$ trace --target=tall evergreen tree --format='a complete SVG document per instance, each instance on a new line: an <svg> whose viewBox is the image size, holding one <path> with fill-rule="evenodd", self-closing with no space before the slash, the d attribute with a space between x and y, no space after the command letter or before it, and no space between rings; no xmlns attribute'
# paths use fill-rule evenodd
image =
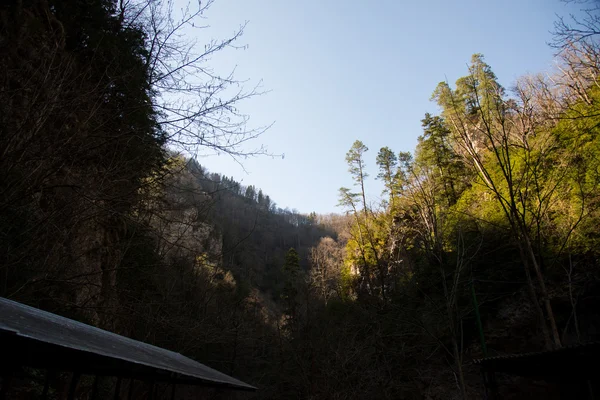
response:
<svg viewBox="0 0 600 400"><path fill-rule="evenodd" d="M363 144L360 140L356 140L346 155L346 161L349 167L349 171L355 183L360 189L360 194L362 201L362 209L366 218L368 211L365 190L365 180L368 176L364 158L364 154L368 151L368 147Z"/></svg>
<svg viewBox="0 0 600 400"><path fill-rule="evenodd" d="M298 320L298 298L299 291L298 289L301 271L300 266L300 261L298 253L294 248L290 248L286 254L283 267L284 277L284 287L282 291L282 298L284 302L284 313L286 316L286 328L294 332L297 328Z"/></svg>
<svg viewBox="0 0 600 400"><path fill-rule="evenodd" d="M384 185L384 194L388 194L389 198L389 202L391 210L394 210L398 191L396 175L397 165L398 161L397 157L389 147L382 147L377 156L376 162L380 171L377 177L383 181Z"/></svg>

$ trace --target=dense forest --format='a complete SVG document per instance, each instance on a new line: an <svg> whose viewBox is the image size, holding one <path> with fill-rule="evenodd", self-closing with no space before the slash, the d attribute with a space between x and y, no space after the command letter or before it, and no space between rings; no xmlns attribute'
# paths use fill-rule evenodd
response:
<svg viewBox="0 0 600 400"><path fill-rule="evenodd" d="M237 43L244 27L229 38L199 44L184 36L182 28L192 28L212 2L176 11L170 2L99 0L11 0L0 7L0 295L142 341L174 350L258 387L257 393L220 394L213 398L412 399L481 398L483 382L473 358L555 349L600 340L600 42L600 10L593 1L582 20L557 20L554 33L557 69L551 73L524 76L505 89L481 54L474 54L462 77L453 84L432 77L432 98L440 112L424 115L416 150L382 148L373 154L360 139L349 149L345 161L355 186L339 189L340 214L321 215L278 207L266 192L200 165L197 154L218 153L238 158L269 155L265 148L249 148L267 127L250 128L239 104L261 94L259 86L247 89L232 76L207 68L209 57ZM553 398L551 384L510 377L504 398ZM367 200L380 194L366 193L367 164L376 164L384 190L380 205ZM30 370L17 388L18 398L36 398L42 377ZM90 395L84 383L77 397L87 399Z"/></svg>

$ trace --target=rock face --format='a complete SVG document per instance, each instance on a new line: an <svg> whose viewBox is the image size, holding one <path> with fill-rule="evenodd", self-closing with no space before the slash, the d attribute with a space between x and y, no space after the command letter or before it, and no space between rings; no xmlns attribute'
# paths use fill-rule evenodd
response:
<svg viewBox="0 0 600 400"><path fill-rule="evenodd" d="M149 224L155 233L158 245L158 254L167 260L172 260L182 257L195 259L197 263L201 262L208 265L221 265L222 237L212 225L200 220L204 209L211 199L209 195L205 193L197 182L195 177L185 168L170 177L165 187L167 188L163 195L163 201L151 213Z"/></svg>

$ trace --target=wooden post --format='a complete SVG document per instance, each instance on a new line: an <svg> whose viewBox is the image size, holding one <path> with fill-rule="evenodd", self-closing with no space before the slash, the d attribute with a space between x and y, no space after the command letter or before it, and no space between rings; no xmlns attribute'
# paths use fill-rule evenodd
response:
<svg viewBox="0 0 600 400"><path fill-rule="evenodd" d="M98 375L95 375L93 385L92 387L91 400L97 400L98 390L98 382L99 378Z"/></svg>
<svg viewBox="0 0 600 400"><path fill-rule="evenodd" d="M154 397L154 381L149 381L150 384L148 396L148 400L152 400Z"/></svg>
<svg viewBox="0 0 600 400"><path fill-rule="evenodd" d="M485 392L484 397L487 400L494 400L498 399L498 394L496 382L495 375L494 371L490 371L482 368L482 372Z"/></svg>
<svg viewBox="0 0 600 400"><path fill-rule="evenodd" d="M128 400L131 400L133 395L133 392L134 378L131 378L129 384L128 396Z"/></svg>
<svg viewBox="0 0 600 400"><path fill-rule="evenodd" d="M72 376L69 390L68 395L68 400L74 400L75 398L75 394L79 379L80 379L80 372L73 372Z"/></svg>
<svg viewBox="0 0 600 400"><path fill-rule="evenodd" d="M174 400L175 399L176 389L176 384L174 381L172 384L171 396L171 400Z"/></svg>
<svg viewBox="0 0 600 400"><path fill-rule="evenodd" d="M48 369L46 370L44 386L43 391L41 397L42 400L47 400L48 396L49 388L50 375L50 371Z"/></svg>
<svg viewBox="0 0 600 400"><path fill-rule="evenodd" d="M119 400L120 398L120 394L122 378L118 376L115 388L114 399L115 400Z"/></svg>
<svg viewBox="0 0 600 400"><path fill-rule="evenodd" d="M8 398L7 395L11 385L12 377L12 372L8 371L5 371L2 376L2 385L0 389L0 400L5 400Z"/></svg>

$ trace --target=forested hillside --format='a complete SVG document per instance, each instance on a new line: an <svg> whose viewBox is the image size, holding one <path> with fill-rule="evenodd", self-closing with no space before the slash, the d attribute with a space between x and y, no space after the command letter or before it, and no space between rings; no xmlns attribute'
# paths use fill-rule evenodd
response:
<svg viewBox="0 0 600 400"><path fill-rule="evenodd" d="M355 186L339 190L340 214L317 215L279 207L267 192L211 170L209 157L202 165L197 154L226 154L242 162L245 157L267 155L265 147L250 147L265 129L250 126L239 105L263 93L252 86L248 91L232 75L206 67L211 56L236 45L244 27L227 39L199 43L185 37L183 28L203 29L200 22L210 2L178 11L170 3L158 1L68 0L14 1L0 5L0 296L5 297L181 353L260 388L256 393L220 394L218 398L301 399L416 399L481 398L484 389L474 358L554 349L600 340L600 79L600 12L592 2L585 19L571 23L558 19L555 30L556 69L552 73L523 76L509 88L503 87L482 54L474 54L462 77L452 84L431 76L432 99L439 112L424 115L417 148L369 150L366 137L356 141L344 160ZM505 398L552 398L551 385L513 377ZM20 398L34 398L42 376L29 370L16 387ZM382 182L384 193L366 193L368 178ZM368 177L366 165L377 165L379 175ZM91 398L84 381L79 398ZM368 200L381 195L380 205ZM114 381L105 380L107 393ZM65 395L57 389L50 396Z"/></svg>

